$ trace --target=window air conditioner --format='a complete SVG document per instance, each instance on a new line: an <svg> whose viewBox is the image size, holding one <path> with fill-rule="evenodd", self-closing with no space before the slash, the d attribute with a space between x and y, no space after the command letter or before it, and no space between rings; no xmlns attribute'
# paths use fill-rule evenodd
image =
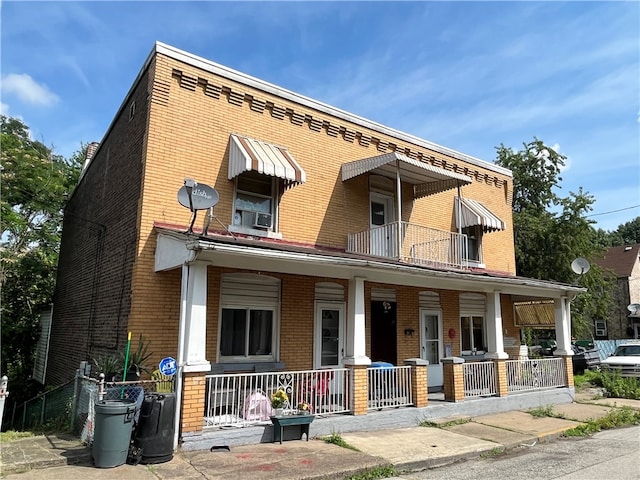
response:
<svg viewBox="0 0 640 480"><path fill-rule="evenodd" d="M254 227L265 228L270 228L271 226L271 214L267 213L256 213L254 225Z"/></svg>

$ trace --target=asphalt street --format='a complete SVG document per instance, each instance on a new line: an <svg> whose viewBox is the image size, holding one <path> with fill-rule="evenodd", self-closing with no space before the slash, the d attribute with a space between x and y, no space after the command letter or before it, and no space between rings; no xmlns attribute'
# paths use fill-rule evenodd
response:
<svg viewBox="0 0 640 480"><path fill-rule="evenodd" d="M400 476L407 480L511 480L515 478L524 479L551 480L640 480L640 425L600 432L590 437L561 438L549 443L543 443L532 446L521 446L504 454L487 455L482 458L460 462L446 466Z"/></svg>

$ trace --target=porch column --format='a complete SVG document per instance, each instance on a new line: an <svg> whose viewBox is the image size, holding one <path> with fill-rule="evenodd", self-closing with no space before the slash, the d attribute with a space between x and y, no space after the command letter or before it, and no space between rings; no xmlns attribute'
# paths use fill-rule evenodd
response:
<svg viewBox="0 0 640 480"><path fill-rule="evenodd" d="M346 335L346 354L343 360L344 365L350 369L351 409L353 415L363 415L367 413L368 403L368 380L367 367L372 361L366 356L365 315L365 305L364 278L356 277L349 280L348 295Z"/></svg>
<svg viewBox="0 0 640 480"><path fill-rule="evenodd" d="M428 366L429 362L426 360L418 358L405 359L405 365L411 366L410 374L411 384L411 392L414 406L418 408L426 407L428 403Z"/></svg>
<svg viewBox="0 0 640 480"><path fill-rule="evenodd" d="M189 372L184 374L184 381L182 395L181 433L192 432L198 432L202 431L204 422L204 417L206 382L205 374L201 372Z"/></svg>
<svg viewBox="0 0 640 480"><path fill-rule="evenodd" d="M443 368L445 401L456 402L464 401L464 380L463 367L464 359L457 357L442 358Z"/></svg>
<svg viewBox="0 0 640 480"><path fill-rule="evenodd" d="M491 293L487 293L487 343L488 351L484 358L495 359L507 359L508 355L504 350L503 332L500 297L500 292L496 291Z"/></svg>
<svg viewBox="0 0 640 480"><path fill-rule="evenodd" d="M371 361L366 355L365 316L365 305L364 278L360 277L356 277L349 280L348 293L346 340L346 354L344 360L345 365L370 365Z"/></svg>
<svg viewBox="0 0 640 480"><path fill-rule="evenodd" d="M508 391L507 368L505 359L495 359L494 363L496 379L496 387L498 397L503 397L508 395Z"/></svg>
<svg viewBox="0 0 640 480"><path fill-rule="evenodd" d="M573 355L573 351L571 347L571 331L570 308L570 302L567 297L562 297L554 300L555 328L557 347L554 353L557 356L569 356Z"/></svg>

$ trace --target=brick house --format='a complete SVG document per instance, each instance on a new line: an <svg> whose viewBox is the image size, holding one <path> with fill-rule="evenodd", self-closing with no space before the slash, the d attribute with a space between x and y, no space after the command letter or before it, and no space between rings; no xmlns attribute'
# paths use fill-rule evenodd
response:
<svg viewBox="0 0 640 480"><path fill-rule="evenodd" d="M640 338L640 307L634 307L640 304L640 244L609 247L602 258L595 259L595 263L604 269L608 270L616 279L615 296L607 319L594 319L594 339L615 339Z"/></svg>
<svg viewBox="0 0 640 480"><path fill-rule="evenodd" d="M128 331L146 336L156 361L170 355L178 360L177 388L181 435L201 432L221 395L212 396L215 381L268 372L321 372L332 368L331 389L341 392L342 413L366 414L371 360L382 366L412 365L411 405L425 407L428 391L442 390L457 402L460 361L486 360L497 363L498 395L507 394L505 360L520 358L520 328L514 319L514 301L552 301L559 355L566 367L564 386L571 388L570 301L582 288L516 276L511 207L513 184L511 171L376 123L157 42L90 160L66 208L46 378L51 385L70 379L79 362L123 350Z"/></svg>

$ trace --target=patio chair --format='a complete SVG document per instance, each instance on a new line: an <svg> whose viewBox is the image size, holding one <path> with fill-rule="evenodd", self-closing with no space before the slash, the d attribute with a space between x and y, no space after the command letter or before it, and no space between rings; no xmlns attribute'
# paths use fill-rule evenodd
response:
<svg viewBox="0 0 640 480"><path fill-rule="evenodd" d="M156 392L161 393L169 393L173 392L173 377L162 374L159 369L152 372L151 378L155 383L155 388Z"/></svg>

